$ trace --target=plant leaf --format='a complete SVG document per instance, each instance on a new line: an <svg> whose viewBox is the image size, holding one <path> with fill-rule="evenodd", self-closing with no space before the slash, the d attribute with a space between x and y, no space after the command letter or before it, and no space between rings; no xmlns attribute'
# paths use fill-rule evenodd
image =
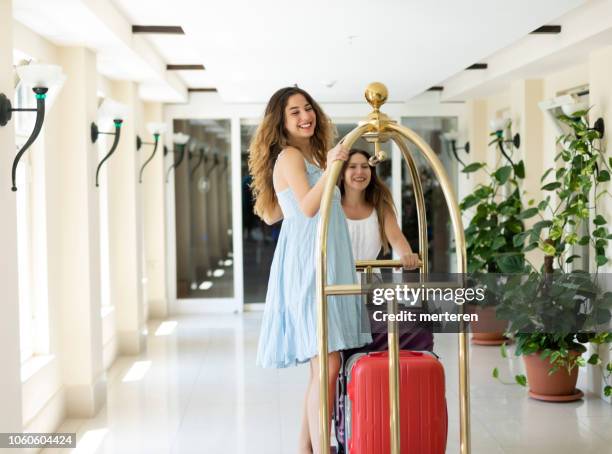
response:
<svg viewBox="0 0 612 454"><path fill-rule="evenodd" d="M526 376L521 374L522 375L516 375L515 377L515 381L520 385L524 387L526 387L527 383L527 379Z"/></svg>
<svg viewBox="0 0 612 454"><path fill-rule="evenodd" d="M499 377L499 371L497 367L493 369L492 374L493 378L498 379Z"/></svg>
<svg viewBox="0 0 612 454"><path fill-rule="evenodd" d="M517 178L524 179L525 177L525 166L523 160L522 160L518 162L520 163L514 165L514 171Z"/></svg>
<svg viewBox="0 0 612 454"><path fill-rule="evenodd" d="M509 273L509 274L522 272L524 268L524 259L522 254L515 253L503 254L505 255L500 254L497 258L496 262L500 269L502 273Z"/></svg>
<svg viewBox="0 0 612 454"><path fill-rule="evenodd" d="M592 365L597 365L601 363L601 360L598 354L595 353L591 355L587 362Z"/></svg>
<svg viewBox="0 0 612 454"><path fill-rule="evenodd" d="M603 182L610 181L610 173L606 170L601 170L598 175L597 180L599 182Z"/></svg>
<svg viewBox="0 0 612 454"><path fill-rule="evenodd" d="M513 245L516 247L520 247L524 244L525 240L532 232L530 231L526 231L518 234L513 237Z"/></svg>
<svg viewBox="0 0 612 454"><path fill-rule="evenodd" d="M539 211L537 207L533 207L532 208L528 208L528 209L523 211L517 215L517 218L522 220L523 219L527 219L532 217L536 215Z"/></svg>
<svg viewBox="0 0 612 454"><path fill-rule="evenodd" d="M605 225L607 222L605 218L600 214L599 213L593 221L594 224L599 226L600 225Z"/></svg>
<svg viewBox="0 0 612 454"><path fill-rule="evenodd" d="M550 173L551 172L554 170L553 168L549 168L543 175L541 178L541 182L543 182Z"/></svg>
<svg viewBox="0 0 612 454"><path fill-rule="evenodd" d="M545 254L545 255L554 256L556 252L556 249L554 245L547 243L545 243L542 247L542 249Z"/></svg>
<svg viewBox="0 0 612 454"><path fill-rule="evenodd" d="M474 172L486 166L485 165L484 163L475 162L477 163L472 163L463 168L462 171L464 173L469 173Z"/></svg>
<svg viewBox="0 0 612 454"><path fill-rule="evenodd" d="M580 258L580 255L572 255L566 259L566 263L572 263L574 259L579 258Z"/></svg>
<svg viewBox="0 0 612 454"><path fill-rule="evenodd" d="M557 189L561 187L561 183L559 182L552 182L542 186L541 190L549 191Z"/></svg>
<svg viewBox="0 0 612 454"><path fill-rule="evenodd" d="M499 183L501 185L505 184L510 176L512 171L512 167L508 165L509 166L505 166L498 168L493 174L494 177Z"/></svg>

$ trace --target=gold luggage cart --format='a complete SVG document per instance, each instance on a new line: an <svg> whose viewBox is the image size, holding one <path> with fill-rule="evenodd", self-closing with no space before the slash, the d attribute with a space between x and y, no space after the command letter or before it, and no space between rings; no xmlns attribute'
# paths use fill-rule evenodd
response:
<svg viewBox="0 0 612 454"><path fill-rule="evenodd" d="M427 245L427 231L424 196L416 164L404 140L410 141L421 153L430 166L440 184L450 214L456 246L457 272L463 275L467 269L465 237L458 203L449 179L440 160L427 143L412 130L398 124L379 110L388 97L387 88L380 82L369 83L364 96L374 110L362 122L342 139L348 149L362 136L375 147L375 154L370 161L373 165L385 159L385 155L379 144L392 140L397 144L408 166L415 194L419 231L419 250L421 254L421 277L426 276L428 268ZM320 390L319 402L320 452L326 454L330 452L330 422L328 395L328 366L327 297L334 295L353 295L362 293L361 284L331 285L326 284L327 245L328 223L333 192L343 164L340 160L331 163L331 173L324 189L320 210L317 238L318 255L316 264L317 290L317 303L318 353L320 360L319 374ZM389 321L388 339L389 351L390 445L392 454L400 454L399 387L399 350L396 323ZM468 343L465 326L461 326L459 334L459 366L460 454L470 454L470 404ZM402 265L397 261L374 261L356 263L358 268L369 270L373 267L397 267Z"/></svg>

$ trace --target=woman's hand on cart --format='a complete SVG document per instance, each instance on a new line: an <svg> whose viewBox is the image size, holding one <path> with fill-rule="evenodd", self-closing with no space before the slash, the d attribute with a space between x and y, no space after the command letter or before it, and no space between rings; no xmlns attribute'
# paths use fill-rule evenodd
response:
<svg viewBox="0 0 612 454"><path fill-rule="evenodd" d="M419 268L422 264L418 254L414 253L408 253L403 255L400 259L402 263L404 269L410 270Z"/></svg>

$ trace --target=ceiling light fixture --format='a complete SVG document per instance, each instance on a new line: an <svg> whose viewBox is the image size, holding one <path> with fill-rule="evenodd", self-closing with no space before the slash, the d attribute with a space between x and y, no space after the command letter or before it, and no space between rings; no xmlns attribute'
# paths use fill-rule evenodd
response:
<svg viewBox="0 0 612 454"><path fill-rule="evenodd" d="M99 131L97 124L93 121L90 127L91 141L95 144L100 134L109 135L113 135L114 139L113 143L109 151L100 162L96 170L95 183L97 188L99 185L99 173L104 162L108 160L115 151L119 142L121 134L121 127L124 120L127 116L127 106L118 102L106 98L98 109L98 116L104 119L112 119L115 128L115 132L103 132Z"/></svg>
<svg viewBox="0 0 612 454"><path fill-rule="evenodd" d="M12 192L17 191L16 182L16 172L18 163L23 155L34 142L38 136L43 126L45 114L45 103L46 95L50 87L57 85L61 85L65 79L60 66L54 65L31 64L16 67L17 73L22 82L27 86L31 87L35 95L37 105L36 108L13 108L11 102L4 93L0 93L0 126L4 126L12 119L12 112L36 112L36 118L33 130L26 142L21 148L15 157L12 167Z"/></svg>
<svg viewBox="0 0 612 454"><path fill-rule="evenodd" d="M132 33L137 34L137 33L158 34L178 34L182 35L185 34L183 29L179 26L170 26L148 25L132 25Z"/></svg>
<svg viewBox="0 0 612 454"><path fill-rule="evenodd" d="M140 170L139 175L139 183L142 183L142 176L144 169L151 160L152 160L156 153L158 145L160 135L166 131L166 124L162 123L148 123L147 128L153 136L154 140L153 142L143 142L139 136L136 137L136 147L138 151L143 145L154 145L153 151L150 156L143 164Z"/></svg>
<svg viewBox="0 0 612 454"><path fill-rule="evenodd" d="M166 67L167 70L173 70L171 71L180 70L205 70L205 69L204 65L200 64L167 64Z"/></svg>
<svg viewBox="0 0 612 454"><path fill-rule="evenodd" d="M179 152L179 156L177 160L171 165L166 174L166 183L168 183L169 179L170 172L178 167L181 163L184 157L185 151L185 146L189 140L190 136L186 134L180 132L173 135L173 141L175 145Z"/></svg>
<svg viewBox="0 0 612 454"><path fill-rule="evenodd" d="M468 70L483 70L488 69L488 64L486 63L475 63L466 68Z"/></svg>

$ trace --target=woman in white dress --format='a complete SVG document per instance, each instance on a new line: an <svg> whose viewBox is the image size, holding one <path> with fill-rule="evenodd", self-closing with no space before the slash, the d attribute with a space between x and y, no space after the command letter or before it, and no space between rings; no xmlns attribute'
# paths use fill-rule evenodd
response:
<svg viewBox="0 0 612 454"><path fill-rule="evenodd" d="M375 167L371 167L368 162L370 155L364 150L351 149L342 171L339 184L340 188L342 208L346 216L354 260L376 260L382 250L386 255L391 248L399 257L405 269L414 269L420 266L419 256L413 252L407 240L399 227L391 193L384 183L377 177ZM426 327L398 324L399 346L401 350L433 351L434 341L432 330ZM376 322L370 315L370 323L373 341L364 347L344 350L341 359L343 365L354 353L388 350L386 327L386 322ZM345 444L344 411L344 399L340 394L335 407L336 434L340 444Z"/></svg>
<svg viewBox="0 0 612 454"><path fill-rule="evenodd" d="M408 242L399 227L391 193L384 183L380 181L376 174L375 167L370 166L368 160L370 156L367 152L362 150L352 149L349 153L349 158L344 166L340 181L340 189L342 197L342 207L346 216L352 245L354 260L373 260L377 258L381 250L386 254L391 246L400 258L405 269L416 269L420 263L418 255L413 252Z"/></svg>

